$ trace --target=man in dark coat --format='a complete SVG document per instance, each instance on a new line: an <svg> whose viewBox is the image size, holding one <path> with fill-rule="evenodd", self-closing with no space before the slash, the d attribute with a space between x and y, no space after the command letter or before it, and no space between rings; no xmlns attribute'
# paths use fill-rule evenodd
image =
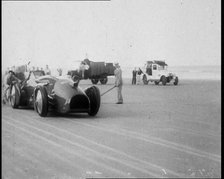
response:
<svg viewBox="0 0 224 179"><path fill-rule="evenodd" d="M136 83L136 79L137 71L135 67L134 70L132 72L132 85L135 85Z"/></svg>

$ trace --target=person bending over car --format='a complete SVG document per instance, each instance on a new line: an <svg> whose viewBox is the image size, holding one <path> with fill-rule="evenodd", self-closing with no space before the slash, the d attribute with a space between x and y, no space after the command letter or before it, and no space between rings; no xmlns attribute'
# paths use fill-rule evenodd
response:
<svg viewBox="0 0 224 179"><path fill-rule="evenodd" d="M11 70L9 70L5 75L3 86L3 91L4 89L3 96L3 104L6 104L7 100L8 102L9 95L10 89L9 91L11 84L12 86L13 82L16 82L21 83L21 80L20 79L16 77L15 73Z"/></svg>

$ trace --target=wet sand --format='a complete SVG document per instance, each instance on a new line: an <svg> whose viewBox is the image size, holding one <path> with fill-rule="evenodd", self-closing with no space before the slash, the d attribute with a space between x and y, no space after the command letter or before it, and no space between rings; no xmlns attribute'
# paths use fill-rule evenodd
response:
<svg viewBox="0 0 224 179"><path fill-rule="evenodd" d="M221 177L221 82L214 80L181 80L178 86L171 84L164 86L160 85L157 86L152 83L145 85L131 85L131 79L124 79L124 85L122 90L124 101L122 105L116 104L116 88L101 97L101 107L96 117L92 118L84 114L78 114L63 116L58 116L51 114L45 118L41 118L32 110L14 110L5 104L2 108L2 177L7 178L77 178L100 177L114 177L118 178L127 177L189 177ZM102 93L112 87L114 79L110 78L107 85L97 85ZM80 86L84 88L92 85L89 80L80 81Z"/></svg>

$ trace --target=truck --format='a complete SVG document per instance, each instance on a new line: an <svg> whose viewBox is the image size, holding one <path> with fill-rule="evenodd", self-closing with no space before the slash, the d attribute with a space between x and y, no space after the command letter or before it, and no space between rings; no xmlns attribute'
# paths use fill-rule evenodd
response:
<svg viewBox="0 0 224 179"><path fill-rule="evenodd" d="M92 83L92 84L96 84L100 81L101 84L106 84L108 80L108 76L114 76L115 65L114 67L113 63L97 62L90 61L89 59L88 59L83 59L85 60L81 61L81 64L87 65L88 67L87 69L83 69L83 76L82 74L82 70L79 69L75 70L71 70L67 73L72 76L76 75L80 77L82 78L80 79L90 79Z"/></svg>
<svg viewBox="0 0 224 179"><path fill-rule="evenodd" d="M169 66L164 62L166 61L157 61L153 60L155 61L147 61L146 65L144 67L142 78L144 84L146 85L150 82L154 82L157 86L161 81L162 85L166 85L168 83L173 83L174 85L178 85L178 81L179 81L178 77L176 74L169 71L168 71L167 67Z"/></svg>

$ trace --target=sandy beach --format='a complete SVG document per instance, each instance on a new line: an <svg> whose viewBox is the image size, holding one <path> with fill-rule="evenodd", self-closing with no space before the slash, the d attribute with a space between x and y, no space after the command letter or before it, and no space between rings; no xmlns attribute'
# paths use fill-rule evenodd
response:
<svg viewBox="0 0 224 179"><path fill-rule="evenodd" d="M107 177L120 178L124 177L128 178L153 177L221 177L221 80L180 80L179 85L175 86L171 84L164 86L151 83L147 85L131 85L131 79L124 79L123 94L124 104L120 105L116 104L116 88L101 97L101 107L96 117L92 118L85 114L71 114L63 116L58 116L54 114L50 114L45 118L40 118L34 110L24 109L13 110L9 105L2 105L2 178L90 178L94 177L98 178ZM102 93L112 87L114 79L110 77L107 85L97 85ZM89 80L80 81L80 86L84 88L92 85Z"/></svg>
<svg viewBox="0 0 224 179"><path fill-rule="evenodd" d="M29 1L10 1L4 0L2 4L2 95L7 94L8 98L13 99L11 105L2 100L2 179L41 179L140 178L221 178L221 31L221 0L174 0L170 1L158 0L109 0ZM124 104L117 104L117 88L114 88L115 76L118 81L121 76L121 69L123 81L122 93ZM98 90L94 87L90 89L84 95L82 90L76 88L78 79L82 79L78 85L84 89L93 86L90 79L106 83L105 77L109 77L107 84L96 84L100 91L101 96L100 101ZM13 76L7 76L11 69L21 81L8 89L6 82L17 81ZM131 79L136 73L137 79L141 79L140 85L131 85ZM64 76L76 74L81 78L76 77L72 80L63 80ZM72 111L87 112L81 113L58 114L62 112ZM156 85L148 80L161 80L160 84ZM32 109L34 100L37 111ZM39 70L43 70L46 76L42 76ZM4 94L3 88L11 90ZM29 106L18 107L18 103ZM57 81L54 77L62 80ZM173 82L169 84L171 78Z"/></svg>

